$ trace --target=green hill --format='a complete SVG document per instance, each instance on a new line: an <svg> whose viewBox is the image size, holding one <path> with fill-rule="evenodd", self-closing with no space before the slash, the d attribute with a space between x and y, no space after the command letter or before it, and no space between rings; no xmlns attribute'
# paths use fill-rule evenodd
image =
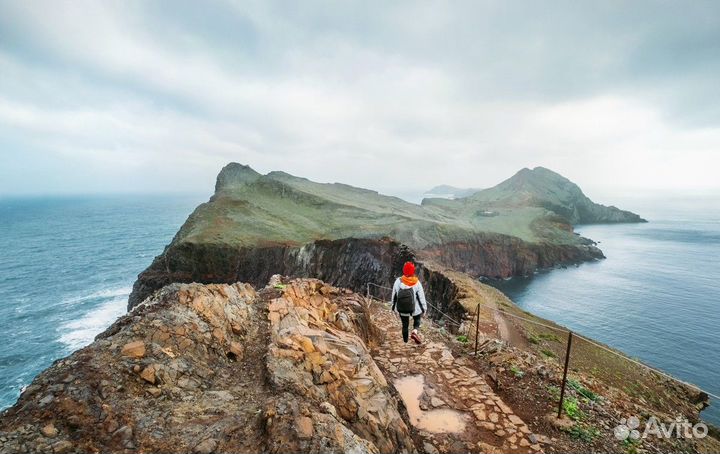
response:
<svg viewBox="0 0 720 454"><path fill-rule="evenodd" d="M646 222L636 214L610 206L610 207L595 203L587 197L577 185L566 178L548 169L541 167L537 167L533 169L524 168L510 178L491 188L479 191L467 197L466 202L471 205L492 208L542 207L561 216L573 224L639 222Z"/></svg>
<svg viewBox="0 0 720 454"><path fill-rule="evenodd" d="M542 168L525 169L494 187L457 200L425 199L421 206L369 190L338 183L322 184L281 172L271 172L263 176L247 166L231 163L222 170L217 179L216 192L209 202L198 207L179 234L175 241L217 242L243 245L274 244L301 244L320 239L392 237L416 249L453 240L467 240L479 233L495 233L513 236L529 242L550 241L563 244L575 244L581 242L572 232L570 224L582 222L632 222L641 220L638 215L593 203L584 195L578 186L558 174Z"/></svg>
<svg viewBox="0 0 720 454"><path fill-rule="evenodd" d="M232 163L224 167L218 176L214 195L194 211L162 254L139 276L130 299L130 307L168 282L230 282L241 281L258 283L275 273L299 276L322 277L334 283L357 289L394 271L397 261L410 257L431 261L474 276L503 277L529 274L540 268L602 258L602 253L593 242L574 233L572 223L591 220L609 222L641 220L637 215L595 204L584 196L577 186L560 176L545 169L524 170L496 186L460 199L426 199L419 205L373 191L338 183L322 184L281 172L273 172L263 175L244 165ZM356 271L350 276L338 271L338 260Z"/></svg>

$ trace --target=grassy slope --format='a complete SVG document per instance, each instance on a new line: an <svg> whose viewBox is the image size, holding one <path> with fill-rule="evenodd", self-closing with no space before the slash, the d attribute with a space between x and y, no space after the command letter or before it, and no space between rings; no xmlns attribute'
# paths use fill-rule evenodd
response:
<svg viewBox="0 0 720 454"><path fill-rule="evenodd" d="M485 205L471 199L449 200L430 200L418 205L372 191L341 184L322 184L280 172L272 172L262 177L250 169L219 177L224 182L210 202L199 206L178 234L176 241L220 243L250 246L262 244L302 244L319 239L334 239L350 237L370 238L388 236L417 248L453 240L460 241L471 239L479 233L496 233L514 236L528 242L552 242L558 244L580 244L581 239L572 234L569 224L547 209L535 206L518 206L494 207L493 216L484 216Z"/></svg>
<svg viewBox="0 0 720 454"><path fill-rule="evenodd" d="M523 310L499 290L484 284L463 273L447 269L434 264L425 264L448 276L458 288L458 301L468 314L475 314L478 307L480 308L481 334L484 328L491 330L484 333L494 336L498 319L503 318L510 328L510 344L562 365L567 347L567 328ZM594 345L576 336L572 344L570 368L570 377L581 375L595 380L604 387L615 388L629 396L632 402L640 402L667 415L672 415L674 411L682 411L687 414L693 414L693 404L683 397L683 387L661 376L627 360L625 354L609 347L605 347L616 352L615 354ZM528 321L497 313L496 309L530 321ZM474 331L468 334L469 340L474 341Z"/></svg>

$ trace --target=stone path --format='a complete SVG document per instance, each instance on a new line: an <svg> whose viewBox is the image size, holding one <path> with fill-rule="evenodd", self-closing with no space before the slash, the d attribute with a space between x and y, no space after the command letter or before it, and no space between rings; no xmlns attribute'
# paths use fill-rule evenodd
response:
<svg viewBox="0 0 720 454"><path fill-rule="evenodd" d="M442 343L428 339L421 345L403 343L398 318L387 309L378 307L373 316L373 322L386 334L384 342L372 351L373 357L385 374L389 382L395 382L400 378L418 375L424 376L424 388L420 398L420 408L426 411L443 408L463 412L465 423L464 431L456 433L433 433L416 427L426 452L542 452L541 445L532 442L535 438L525 423L494 392L485 379L470 367L470 360L454 358L449 348Z"/></svg>

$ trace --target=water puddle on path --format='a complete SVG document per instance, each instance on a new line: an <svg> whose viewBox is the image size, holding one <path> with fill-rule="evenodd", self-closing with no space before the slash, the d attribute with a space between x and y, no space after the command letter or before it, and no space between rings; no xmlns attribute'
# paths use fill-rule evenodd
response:
<svg viewBox="0 0 720 454"><path fill-rule="evenodd" d="M394 385L401 397L407 409L410 421L416 428L433 433L456 433L464 431L465 427L465 419L463 413L455 410L447 409L436 409L425 411L421 410L420 405L420 396L422 395L424 386L424 377L421 375L414 375L400 378L394 381Z"/></svg>

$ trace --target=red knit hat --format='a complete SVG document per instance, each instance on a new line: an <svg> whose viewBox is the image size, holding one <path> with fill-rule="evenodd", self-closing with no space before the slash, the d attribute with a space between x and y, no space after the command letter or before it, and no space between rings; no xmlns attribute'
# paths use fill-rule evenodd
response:
<svg viewBox="0 0 720 454"><path fill-rule="evenodd" d="M408 261L404 264L403 269L403 273L404 275L409 277L414 275L415 273L415 267L413 263Z"/></svg>

